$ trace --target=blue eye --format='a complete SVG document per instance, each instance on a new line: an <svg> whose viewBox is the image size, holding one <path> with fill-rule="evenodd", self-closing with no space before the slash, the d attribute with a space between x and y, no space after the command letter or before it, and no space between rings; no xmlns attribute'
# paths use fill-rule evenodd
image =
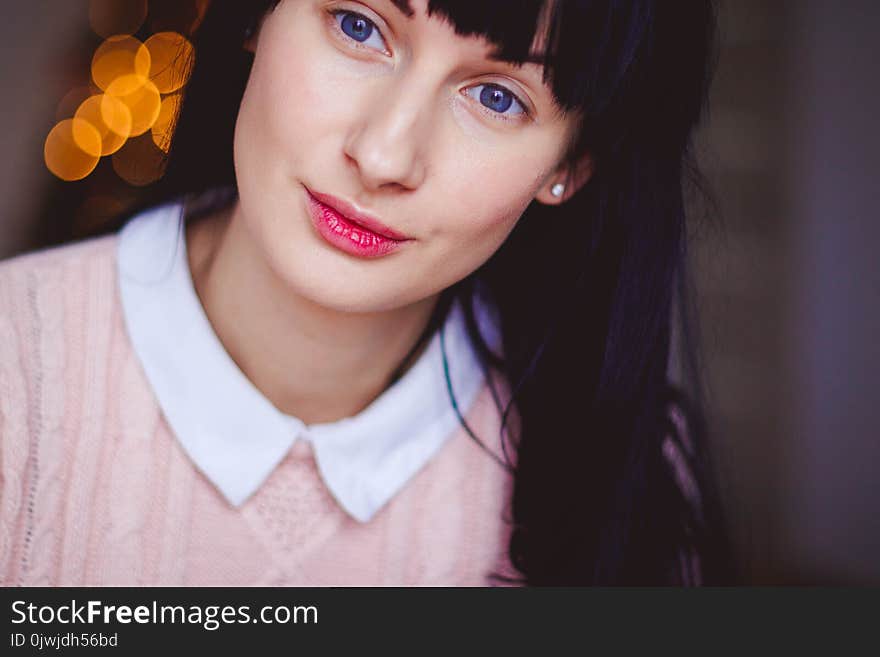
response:
<svg viewBox="0 0 880 657"><path fill-rule="evenodd" d="M332 13L341 31L347 36L359 43L367 43L370 38L374 37L378 39L378 50L387 51L387 48L379 30L371 20L360 14L352 11L341 10Z"/></svg>
<svg viewBox="0 0 880 657"><path fill-rule="evenodd" d="M525 115L526 111L523 105L515 95L507 89L501 86L494 84L477 85L467 90L468 95L473 98L471 91L475 89L482 89L477 99L482 105L505 118L509 116ZM515 106L519 110L509 113L506 111Z"/></svg>

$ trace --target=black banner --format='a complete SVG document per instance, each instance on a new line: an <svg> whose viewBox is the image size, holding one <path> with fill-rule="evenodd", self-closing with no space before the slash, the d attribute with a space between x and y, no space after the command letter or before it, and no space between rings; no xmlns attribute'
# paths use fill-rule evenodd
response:
<svg viewBox="0 0 880 657"><path fill-rule="evenodd" d="M644 647L646 638L656 647L701 645L705 650L719 644L752 648L777 640L785 647L842 623L832 642L835 652L856 642L860 632L871 638L877 600L876 592L835 590L709 589L698 590L616 589L284 588L3 588L3 633L1 655L68 652L104 654L183 649L265 652L278 648L286 653L314 647L326 655L352 649L352 641L359 651L402 647L413 653L443 649L469 653L488 639L497 649L533 647L565 654L585 654L602 644L621 649Z"/></svg>

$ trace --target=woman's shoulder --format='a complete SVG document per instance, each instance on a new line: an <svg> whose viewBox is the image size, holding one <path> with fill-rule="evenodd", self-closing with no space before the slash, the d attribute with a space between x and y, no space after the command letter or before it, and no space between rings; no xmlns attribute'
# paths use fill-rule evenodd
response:
<svg viewBox="0 0 880 657"><path fill-rule="evenodd" d="M116 300L116 235L112 234L23 254L0 262L0 358L7 376L32 374L35 363L67 348L53 345L71 345L71 332L81 335L83 327L105 321L112 314Z"/></svg>
<svg viewBox="0 0 880 657"><path fill-rule="evenodd" d="M60 335L68 322L63 321L74 316L83 317L85 310L76 306L88 305L89 301L97 298L112 300L115 287L115 253L116 235L109 235L23 254L0 262L0 352L7 363L12 355L9 350L19 351L37 347L32 338L39 333L44 340L56 332Z"/></svg>
<svg viewBox="0 0 880 657"><path fill-rule="evenodd" d="M52 298L60 304L75 290L89 285L112 284L115 267L117 234L112 234L22 254L0 261L0 315L17 315L24 311L23 305L33 307L36 299Z"/></svg>
<svg viewBox="0 0 880 657"><path fill-rule="evenodd" d="M0 311L6 312L11 298L35 294L35 289L47 294L63 296L73 289L100 286L111 287L117 284L120 259L131 265L146 260L145 267L149 267L153 259L167 247L167 235L177 235L180 204L171 203L147 208L128 218L119 229L111 233L66 244L25 253L0 261Z"/></svg>
<svg viewBox="0 0 880 657"><path fill-rule="evenodd" d="M116 244L119 236L116 233L82 240L75 242L20 254L0 261L0 284L4 289L13 291L23 287L27 288L29 283L38 284L54 274L64 273L70 276L64 281L68 285L74 285L84 282L74 277L77 270L103 268L112 270L115 260Z"/></svg>

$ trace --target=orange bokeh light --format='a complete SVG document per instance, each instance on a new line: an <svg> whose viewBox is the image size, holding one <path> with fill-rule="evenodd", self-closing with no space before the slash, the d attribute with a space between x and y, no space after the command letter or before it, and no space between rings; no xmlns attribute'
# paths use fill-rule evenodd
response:
<svg viewBox="0 0 880 657"><path fill-rule="evenodd" d="M132 132L132 125L133 121L131 111L128 106L117 97L107 94L100 95L100 103L99 108L101 119L110 131L124 140L131 136Z"/></svg>
<svg viewBox="0 0 880 657"><path fill-rule="evenodd" d="M193 35L202 22L211 0L175 0L175 2L154 2L150 8L149 24L153 32L172 31L187 35Z"/></svg>
<svg viewBox="0 0 880 657"><path fill-rule="evenodd" d="M84 85L72 88L59 102L55 114L55 120L60 121L74 116L76 111L83 102L90 97L101 92L95 87Z"/></svg>
<svg viewBox="0 0 880 657"><path fill-rule="evenodd" d="M48 135L44 145L44 159L49 170L60 179L67 181L79 180L89 175L97 165L101 155L101 135L89 122L79 118L64 120L55 125Z"/></svg>
<svg viewBox="0 0 880 657"><path fill-rule="evenodd" d="M166 153L169 151L174 128L174 124L181 105L182 96L178 94L174 94L166 97L162 100L159 116L152 128L152 135L154 143Z"/></svg>
<svg viewBox="0 0 880 657"><path fill-rule="evenodd" d="M127 75L116 79L108 86L106 96L115 98L122 102L129 110L131 114L131 126L129 136L138 136L150 130L155 123L159 115L161 104L161 96L155 85L143 76ZM104 115L106 117L111 116L112 110L109 106Z"/></svg>
<svg viewBox="0 0 880 657"><path fill-rule="evenodd" d="M127 106L117 99L101 94L92 96L83 102L77 110L75 117L89 122L98 132L101 138L101 155L109 155L120 149L130 133L132 120L130 111ZM82 148L86 148L85 144L78 143ZM75 131L74 138L80 136Z"/></svg>
<svg viewBox="0 0 880 657"><path fill-rule="evenodd" d="M179 3L159 4L155 14L148 7L148 0L89 0L89 21L95 32L105 38L93 55L90 69L92 82L67 94L59 104L57 111L59 122L47 136L44 152L47 166L57 176L65 180L79 180L92 172L101 156L112 156L112 166L122 178L133 185L146 185L158 179L162 174L182 100L181 90L189 81L195 58L194 47L183 33L189 34L197 28L210 4L210 0L183 0ZM159 30L143 42L134 36L143 26L149 15L151 30Z"/></svg>
<svg viewBox="0 0 880 657"><path fill-rule="evenodd" d="M195 20L189 29L191 34L195 32L201 24L210 3L210 0L195 0L196 16Z"/></svg>
<svg viewBox="0 0 880 657"><path fill-rule="evenodd" d="M189 78L191 72L194 55L194 49L190 42L181 34L174 32L161 32L151 36L145 41L144 45L149 52L151 62L149 74L149 78L163 94L171 93L178 90L185 85Z"/></svg>
<svg viewBox="0 0 880 657"><path fill-rule="evenodd" d="M112 155L112 167L118 176L133 186L145 186L158 180L164 172L165 162L165 153L157 147L150 136L145 135L129 140L124 147Z"/></svg>
<svg viewBox="0 0 880 657"><path fill-rule="evenodd" d="M134 34L144 22L147 14L147 0L89 0L89 22L95 32L102 37L124 34Z"/></svg>
<svg viewBox="0 0 880 657"><path fill-rule="evenodd" d="M123 77L132 80L131 76L148 77L151 65L150 52L139 40L131 36L117 35L106 39L96 51L92 59L91 69L92 77L95 83L101 90L105 91L118 79ZM122 90L117 87L117 92Z"/></svg>

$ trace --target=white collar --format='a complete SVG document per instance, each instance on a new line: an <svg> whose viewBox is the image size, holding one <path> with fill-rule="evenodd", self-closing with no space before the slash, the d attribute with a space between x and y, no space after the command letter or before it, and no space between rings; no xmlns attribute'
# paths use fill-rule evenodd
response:
<svg viewBox="0 0 880 657"><path fill-rule="evenodd" d="M425 351L406 373L359 414L330 423L307 425L295 417L280 412L243 374L219 342L194 290L187 257L181 203L154 208L131 219L118 235L118 271L124 318L135 351L171 429L193 462L235 507L241 505L260 487L299 437L311 442L320 474L339 504L353 517L365 523L425 465L460 425L451 403L444 373L439 331L435 333ZM462 310L456 301L443 326L450 379L461 414L466 414L485 380L483 372L466 331ZM483 302L475 308L480 329L494 351L498 351L499 334Z"/></svg>

